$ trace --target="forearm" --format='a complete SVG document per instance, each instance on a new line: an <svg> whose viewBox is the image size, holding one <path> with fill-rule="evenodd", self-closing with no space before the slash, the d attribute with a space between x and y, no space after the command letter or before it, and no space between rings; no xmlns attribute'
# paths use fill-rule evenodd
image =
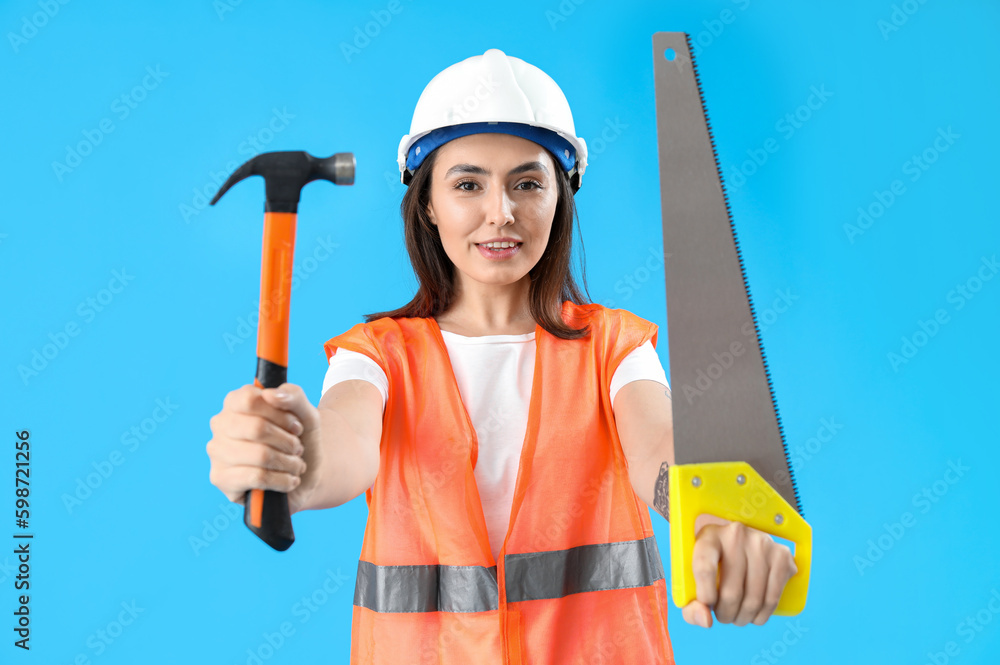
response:
<svg viewBox="0 0 1000 665"><path fill-rule="evenodd" d="M378 455L379 448L359 435L342 415L330 409L320 409L320 429L315 455L306 463L314 467L314 472L303 491L299 493L296 510L318 510L339 506L350 501L368 489L374 481L379 462Z"/></svg>
<svg viewBox="0 0 1000 665"><path fill-rule="evenodd" d="M629 465L630 480L637 496L658 513L669 521L669 467L674 464L673 451L673 435L671 430L666 433L652 455L644 460ZM695 523L695 533L699 532L702 527L708 524L726 525L730 521L710 514L702 514L697 517Z"/></svg>
<svg viewBox="0 0 1000 665"><path fill-rule="evenodd" d="M629 477L634 491L639 498L665 518L669 520L668 498L668 468L674 463L673 456L673 435L672 429L666 431L657 445L653 446L649 454L643 459L629 462Z"/></svg>

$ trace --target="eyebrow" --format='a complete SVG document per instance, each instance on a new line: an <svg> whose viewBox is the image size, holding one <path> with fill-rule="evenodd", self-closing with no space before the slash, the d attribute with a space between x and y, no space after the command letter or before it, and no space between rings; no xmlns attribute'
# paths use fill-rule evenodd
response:
<svg viewBox="0 0 1000 665"><path fill-rule="evenodd" d="M460 174L491 175L491 171L477 165L469 164L457 164L449 169L445 174L445 178ZM549 176L549 173L545 165L538 161L526 162L510 170L507 175L510 176L530 171L540 171Z"/></svg>

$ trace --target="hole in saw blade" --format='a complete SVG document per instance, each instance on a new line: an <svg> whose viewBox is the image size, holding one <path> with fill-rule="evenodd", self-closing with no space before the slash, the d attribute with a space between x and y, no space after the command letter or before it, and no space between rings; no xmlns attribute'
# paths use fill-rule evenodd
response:
<svg viewBox="0 0 1000 665"><path fill-rule="evenodd" d="M675 60L677 55L675 50L671 48L667 48L664 53L665 58L669 61Z"/></svg>

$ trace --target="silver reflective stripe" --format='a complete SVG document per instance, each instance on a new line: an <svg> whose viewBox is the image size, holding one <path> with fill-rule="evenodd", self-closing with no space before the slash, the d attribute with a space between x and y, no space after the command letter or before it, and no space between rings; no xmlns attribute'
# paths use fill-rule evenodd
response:
<svg viewBox="0 0 1000 665"><path fill-rule="evenodd" d="M665 577L662 562L654 537L639 540L582 546L565 550L505 555L507 602L560 598L575 593L649 586ZM498 610L497 567L426 565L380 566L360 560L353 604L378 612L392 613L423 612L479 612Z"/></svg>
<svg viewBox="0 0 1000 665"><path fill-rule="evenodd" d="M360 560L355 589L354 604L378 612L480 612L498 609L498 587L496 567L431 565L410 565L380 566Z"/></svg>
<svg viewBox="0 0 1000 665"><path fill-rule="evenodd" d="M648 586L665 577L655 538L650 537L640 540L581 546L565 550L507 555L505 561L507 602L515 602L558 598L577 593Z"/></svg>

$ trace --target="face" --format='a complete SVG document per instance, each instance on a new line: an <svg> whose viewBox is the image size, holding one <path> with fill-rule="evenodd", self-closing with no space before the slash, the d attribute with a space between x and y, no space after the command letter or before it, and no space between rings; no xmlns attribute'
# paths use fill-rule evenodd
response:
<svg viewBox="0 0 1000 665"><path fill-rule="evenodd" d="M440 147L432 173L428 215L437 228L445 251L457 269L456 277L462 281L460 288L468 286L470 281L501 287L524 280L543 254L547 245L558 200L558 190L553 161L546 150L534 142L507 134L483 133L456 138ZM499 237L514 237L521 243L512 257L498 260L483 256L478 244Z"/></svg>

